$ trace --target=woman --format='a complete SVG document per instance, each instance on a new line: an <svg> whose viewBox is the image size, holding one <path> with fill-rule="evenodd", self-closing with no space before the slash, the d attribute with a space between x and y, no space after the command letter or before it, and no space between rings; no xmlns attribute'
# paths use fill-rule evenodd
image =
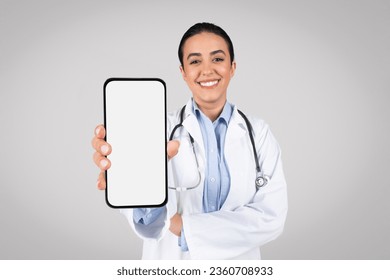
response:
<svg viewBox="0 0 390 280"><path fill-rule="evenodd" d="M168 195L169 201L165 207L150 209L126 209L120 211L126 216L135 232L144 240L143 259L260 259L260 246L276 238L282 232L287 212L287 194L279 147L268 127L262 120L248 117L249 124L238 111L236 107L227 101L227 87L236 70L233 45L227 33L216 25L208 23L197 23L184 34L179 46L180 71L192 94L192 98L183 109L183 126L174 136L182 141L192 135L201 173L201 178L198 188L182 192L170 190ZM97 126L92 144L96 150L94 160L101 170L98 181L98 189L105 189L104 171L110 167L110 161L105 157L111 153L111 146L103 140L105 132L103 126ZM266 177L267 185L257 188L255 182L257 177L254 153ZM174 126L181 122L181 109L168 116L168 136L172 131ZM179 149L180 141L174 140L168 143L168 158L174 157ZM250 137L252 132L254 140L253 146ZM187 168L183 163L180 168Z"/></svg>

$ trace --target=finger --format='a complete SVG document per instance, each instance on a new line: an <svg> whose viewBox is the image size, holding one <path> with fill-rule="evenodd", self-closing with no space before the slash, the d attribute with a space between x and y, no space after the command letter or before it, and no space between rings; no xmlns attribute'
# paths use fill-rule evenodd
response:
<svg viewBox="0 0 390 280"><path fill-rule="evenodd" d="M105 129L103 125L101 124L96 127L94 133L95 131L95 136L100 139L104 139L105 135Z"/></svg>
<svg viewBox="0 0 390 280"><path fill-rule="evenodd" d="M93 138L91 144L92 142L92 146L96 151L100 150L100 147L104 145L100 140L104 141L105 133L105 129L103 125L99 125L95 128L94 132L95 136ZM107 150L107 148L103 148L105 149L106 152ZM107 155L106 153L103 154ZM110 148L109 146L108 149Z"/></svg>
<svg viewBox="0 0 390 280"><path fill-rule="evenodd" d="M112 148L110 144L103 140L96 137L94 137L92 141L92 145L95 150L99 153L106 156L110 154L112 150Z"/></svg>
<svg viewBox="0 0 390 280"><path fill-rule="evenodd" d="M95 152L93 156L93 159L96 165L102 170L106 170L110 168L111 167L111 163L109 159L105 157L101 154L99 152Z"/></svg>
<svg viewBox="0 0 390 280"><path fill-rule="evenodd" d="M101 172L100 172L97 183L97 188L100 190L104 190L106 187L105 172L103 171Z"/></svg>
<svg viewBox="0 0 390 280"><path fill-rule="evenodd" d="M182 227L182 219L180 214L176 213L170 220L170 225L169 230L174 234L177 236L179 236L181 235Z"/></svg>
<svg viewBox="0 0 390 280"><path fill-rule="evenodd" d="M178 152L179 146L180 146L180 142L177 140L172 140L167 143L167 149L168 159L170 159L175 156Z"/></svg>

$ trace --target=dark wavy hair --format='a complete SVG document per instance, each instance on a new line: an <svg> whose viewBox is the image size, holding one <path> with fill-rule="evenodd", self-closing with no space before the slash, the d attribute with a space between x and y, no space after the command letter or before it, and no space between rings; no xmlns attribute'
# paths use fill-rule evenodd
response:
<svg viewBox="0 0 390 280"><path fill-rule="evenodd" d="M198 23L189 28L184 34L180 42L178 50L178 56L181 64L183 67L183 47L187 39L193 36L201 33L204 32L212 33L219 36L223 38L227 44L230 56L231 63L233 63L234 59L234 51L233 44L230 38L226 32L220 27L212 23L202 22L203 23Z"/></svg>

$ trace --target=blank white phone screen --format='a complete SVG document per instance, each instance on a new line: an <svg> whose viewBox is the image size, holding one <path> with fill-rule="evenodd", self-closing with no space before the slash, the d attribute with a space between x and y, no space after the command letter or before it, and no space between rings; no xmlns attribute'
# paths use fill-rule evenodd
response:
<svg viewBox="0 0 390 280"><path fill-rule="evenodd" d="M106 172L107 185L106 190L106 201L109 206L114 208L149 207L163 206L167 200L166 116L166 90L165 83L159 79L143 79L111 78L104 83L104 117L106 132L106 140L112 147L112 152L108 157L111 162L111 166Z"/></svg>

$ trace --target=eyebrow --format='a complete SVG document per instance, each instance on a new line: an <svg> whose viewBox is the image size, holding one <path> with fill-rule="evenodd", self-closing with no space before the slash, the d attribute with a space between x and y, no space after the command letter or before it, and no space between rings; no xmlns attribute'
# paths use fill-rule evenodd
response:
<svg viewBox="0 0 390 280"><path fill-rule="evenodd" d="M216 50L211 52L210 51L210 55L214 55L220 53L224 54L225 55L227 54L222 50ZM191 53L187 56L187 60L194 56L202 56L201 53Z"/></svg>
<svg viewBox="0 0 390 280"><path fill-rule="evenodd" d="M211 51L210 55L214 55L220 53L224 54L225 55L226 55L224 51L222 50L216 50L212 52Z"/></svg>

